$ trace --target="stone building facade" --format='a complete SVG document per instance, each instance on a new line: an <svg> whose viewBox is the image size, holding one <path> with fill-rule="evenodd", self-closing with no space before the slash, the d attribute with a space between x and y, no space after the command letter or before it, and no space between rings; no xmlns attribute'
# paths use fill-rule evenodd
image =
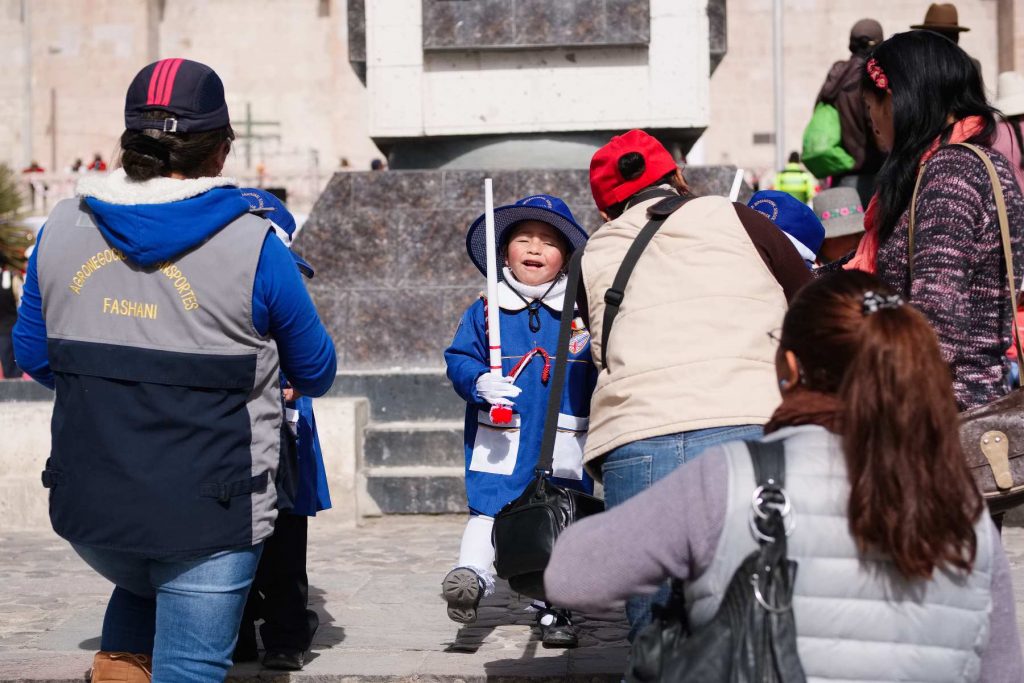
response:
<svg viewBox="0 0 1024 683"><path fill-rule="evenodd" d="M523 136L538 135L550 158L534 165L582 167L597 140L570 133L641 126L675 128L681 154L704 131L689 160L769 170L774 160L772 107L771 0L566 0L553 6L581 5L579 17L606 16L604 30L582 27L579 19L543 15L533 0L475 0L484 15L518 7L490 38L466 52L467 26L445 35L443 20L422 21L433 0L0 0L0 123L0 159L20 169L34 159L51 171L99 153L108 161L115 155L125 86L139 67L159 57L184 56L210 63L224 78L238 130L253 136L240 139L226 171L253 180L262 161L266 183L298 186L306 209L345 157L351 169L364 170L382 150L409 151L394 143L422 134L439 140L499 132ZM796 149L816 93L831 62L845 57L848 28L861 16L875 16L890 34L922 19L928 0L785 0L785 148ZM981 62L988 83L995 83L999 30L1013 42L1001 60L1024 71L1024 7L1013 0L959 0L960 21L973 30L963 35L962 46ZM439 147L394 160L407 167L434 167L459 154ZM653 29L646 34L630 12L648 5ZM493 166L490 160L461 151L463 168ZM506 144L502 159L528 144L519 137ZM623 87L637 98L635 109L623 107ZM634 82L647 71L656 75L645 90ZM474 79L458 74L469 65L485 76ZM999 11L1014 15L997 29ZM524 79L522 72L533 67L538 75ZM497 93L486 78L497 77Z"/></svg>

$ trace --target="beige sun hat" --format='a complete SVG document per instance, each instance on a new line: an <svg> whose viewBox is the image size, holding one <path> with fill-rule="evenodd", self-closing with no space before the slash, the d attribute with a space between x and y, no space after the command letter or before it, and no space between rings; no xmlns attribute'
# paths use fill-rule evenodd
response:
<svg viewBox="0 0 1024 683"><path fill-rule="evenodd" d="M997 96L994 104L1005 116L1015 116L1024 114L1024 74L1012 71L999 73L997 84Z"/></svg>
<svg viewBox="0 0 1024 683"><path fill-rule="evenodd" d="M825 239L844 236L864 231L864 210L858 194L854 188L844 187L837 187L822 191L813 198L813 209L825 228Z"/></svg>

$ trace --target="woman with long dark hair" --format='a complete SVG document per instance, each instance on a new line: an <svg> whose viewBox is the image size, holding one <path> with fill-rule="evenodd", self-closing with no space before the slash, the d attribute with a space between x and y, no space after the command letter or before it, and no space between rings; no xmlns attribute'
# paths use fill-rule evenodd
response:
<svg viewBox="0 0 1024 683"><path fill-rule="evenodd" d="M1003 352L1011 345L1012 313L993 186L982 160L974 152L956 143L976 144L995 166L1007 205L1015 270L1024 255L1024 199L1008 160L990 148L997 130L997 112L986 100L980 73L964 51L943 36L927 31L913 31L895 35L873 50L862 74L862 89L878 144L889 155L877 178L878 188L864 219L867 232L853 260L845 266L874 273L923 312L936 331L944 357L951 365L955 398L961 411L987 403L1006 393L1009 368ZM913 268L910 257L911 203L917 211L913 228Z"/></svg>
<svg viewBox="0 0 1024 683"><path fill-rule="evenodd" d="M791 304L780 333L776 364L783 400L765 429L765 441L782 441L785 452L785 489L793 508L788 553L798 564L793 601L799 653L808 680L1021 681L1024 677L1009 568L999 537L963 460L948 367L926 318L874 278L860 271L824 276L805 287ZM732 574L757 544L747 522L755 484L749 453L741 441L709 449L643 493L613 509L570 526L559 539L545 576L548 597L574 609L598 611L638 593L652 593L668 576L684 580L689 626L699 628L716 612Z"/></svg>

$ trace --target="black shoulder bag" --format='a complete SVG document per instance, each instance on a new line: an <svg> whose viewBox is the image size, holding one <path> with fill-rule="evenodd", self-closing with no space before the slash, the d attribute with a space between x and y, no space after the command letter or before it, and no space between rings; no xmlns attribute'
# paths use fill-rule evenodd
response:
<svg viewBox="0 0 1024 683"><path fill-rule="evenodd" d="M534 478L519 497L504 506L495 517L491 540L495 549L495 568L497 576L508 581L511 588L522 595L541 600L545 599L543 574L558 536L568 525L581 518L604 511L604 500L576 490L563 488L550 481L558 416L568 363L566 362L572 316L564 311L575 302L580 277L583 249L577 249L570 260L557 346L557 360L548 399L542 443ZM622 295L629 277L644 248L667 217L689 199L666 193L669 197L649 209L651 219L634 241L623 260L612 286L605 294L606 305L602 337L602 364L612 322L622 301Z"/></svg>
<svg viewBox="0 0 1024 683"><path fill-rule="evenodd" d="M674 579L669 605L657 608L654 621L638 634L631 652L625 680L631 683L673 682L678 683L804 683L805 677L797 650L795 621L792 609L793 587L796 574L796 562L787 558L787 516L790 504L784 490L785 470L784 448L781 440L768 443L747 441L757 483L750 512L750 528L760 547L745 558L730 580L718 610L710 622L691 632L687 619L682 582Z"/></svg>
<svg viewBox="0 0 1024 683"><path fill-rule="evenodd" d="M564 305L558 331L557 360L548 398L548 408L544 424L544 436L535 476L520 496L500 510L495 519L492 541L495 547L495 571L515 592L544 601L544 572L560 532L575 520L604 511L604 501L571 488L563 488L551 481L558 417L567 364L564 360L569 343L569 331L573 315L564 313ZM667 198L648 209L650 220L640 231L620 265L611 286L604 294L605 305L601 337L601 362L603 366L609 332L634 267L656 231L674 211L691 199L656 189L638 197L639 202L654 196ZM570 260L563 301L570 306L576 300L584 249L577 249Z"/></svg>
<svg viewBox="0 0 1024 683"><path fill-rule="evenodd" d="M504 506L495 517L492 539L495 550L495 567L497 576L507 580L514 591L535 599L545 599L543 575L557 537L568 525L585 516L603 511L605 505L601 499L576 490L561 487L551 481L554 448L558 417L567 369L567 354L573 310L580 273L580 263L583 251L579 248L570 260L556 352L556 363L549 392L542 443L534 478L519 497Z"/></svg>

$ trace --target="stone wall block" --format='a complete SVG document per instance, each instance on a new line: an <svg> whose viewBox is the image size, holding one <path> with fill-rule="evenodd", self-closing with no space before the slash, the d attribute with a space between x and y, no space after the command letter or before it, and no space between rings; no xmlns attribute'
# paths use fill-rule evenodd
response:
<svg viewBox="0 0 1024 683"><path fill-rule="evenodd" d="M403 286L426 286L461 287L477 285L482 276L468 257L465 242L468 226L482 211L482 200L479 207L421 211L406 211L399 214L393 228L393 243L397 251L396 258L397 266L396 281Z"/></svg>

